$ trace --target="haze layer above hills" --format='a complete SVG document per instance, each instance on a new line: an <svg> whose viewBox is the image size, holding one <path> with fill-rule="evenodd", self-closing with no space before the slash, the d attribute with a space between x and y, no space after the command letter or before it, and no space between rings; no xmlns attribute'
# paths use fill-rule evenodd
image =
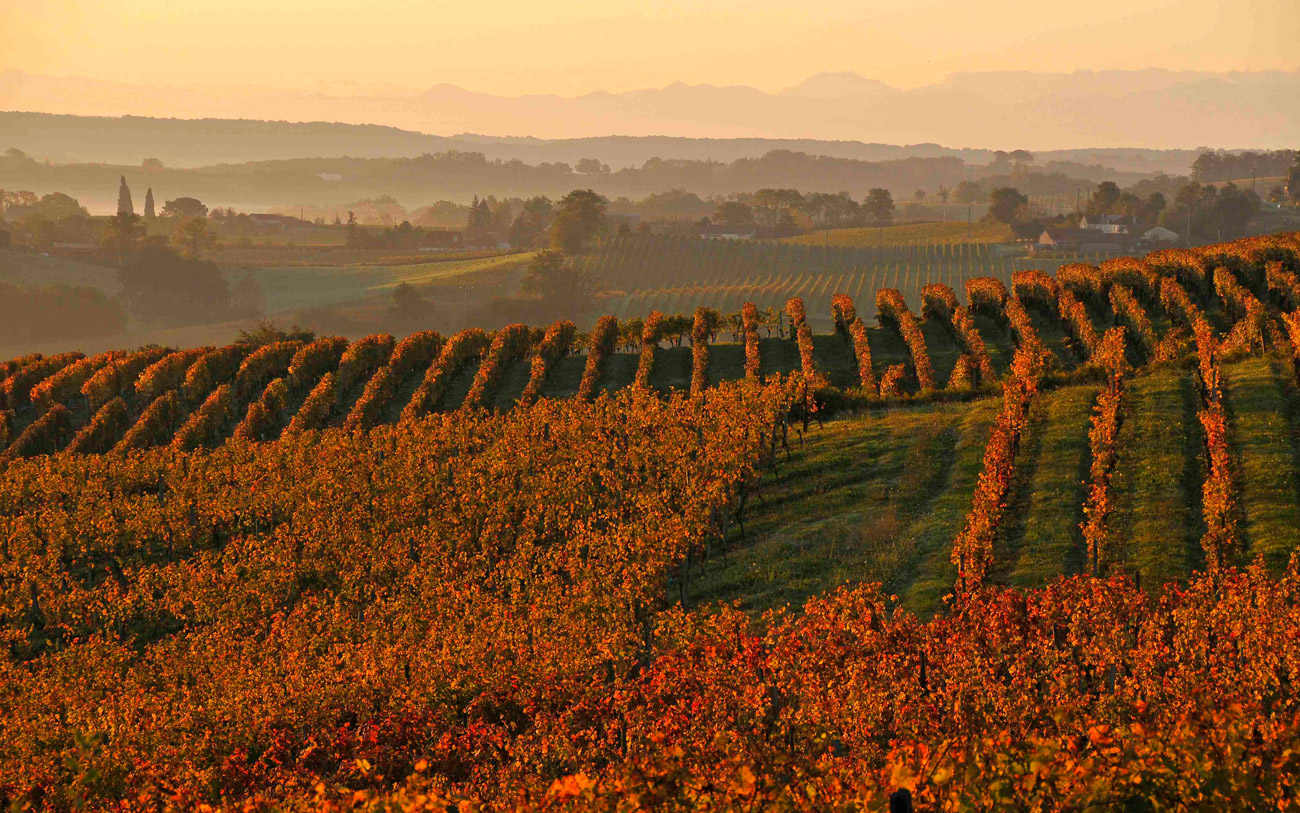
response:
<svg viewBox="0 0 1300 813"><path fill-rule="evenodd" d="M1300 143L1300 71L1209 73L1151 69L1139 71L1013 72L957 73L934 85L904 90L850 73L820 74L775 94L750 87L672 84L662 88L566 97L553 95L495 96L440 83L412 95L363 95L241 87L224 89L132 85L84 78L42 76L12 70L0 74L0 109L102 116L246 119L383 125L428 133L485 133L551 139L569 139L616 134L634 136L662 135L697 138L815 139L894 144L944 144L993 149L1023 148L1040 151L1094 146L1160 148L1284 148ZM186 163L285 156L232 154L193 156ZM55 160L120 160L125 156L68 154Z"/></svg>

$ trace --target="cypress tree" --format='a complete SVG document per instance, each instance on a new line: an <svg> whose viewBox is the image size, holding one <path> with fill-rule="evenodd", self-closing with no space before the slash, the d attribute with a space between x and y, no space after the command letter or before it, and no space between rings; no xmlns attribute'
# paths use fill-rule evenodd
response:
<svg viewBox="0 0 1300 813"><path fill-rule="evenodd" d="M151 220L155 218L155 203L151 187L147 189L144 210L144 217Z"/></svg>
<svg viewBox="0 0 1300 813"><path fill-rule="evenodd" d="M123 175L120 180L119 196L118 201L117 213L119 217L126 215L134 216L134 208L131 193Z"/></svg>

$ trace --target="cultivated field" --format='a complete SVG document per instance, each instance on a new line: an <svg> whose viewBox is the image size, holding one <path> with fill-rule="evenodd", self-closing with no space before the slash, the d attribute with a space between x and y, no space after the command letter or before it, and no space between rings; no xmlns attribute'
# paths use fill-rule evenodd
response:
<svg viewBox="0 0 1300 813"><path fill-rule="evenodd" d="M564 319L546 327L314 340L14 358L0 370L0 581L1 801L97 808L123 798L154 806L612 810L629 800L683 809L887 809L890 791L909 787L921 809L1090 808L1277 806L1297 793L1300 575L1292 561L1300 536L1300 233L1104 262L923 285L913 307L896 288L831 299L821 332L797 295L772 315L747 302L736 312L659 313L637 321L605 316L586 334Z"/></svg>
<svg viewBox="0 0 1300 813"><path fill-rule="evenodd" d="M1015 240L1010 226L1001 223L967 222L963 216L960 220L903 224L880 227L865 227L830 229L792 237L781 238L778 242L795 245L824 246L855 248L943 245L958 244L1009 243Z"/></svg>
<svg viewBox="0 0 1300 813"><path fill-rule="evenodd" d="M845 248L763 242L712 240L635 235L610 237L579 258L580 265L598 277L615 295L605 308L619 318L648 316L652 310L671 312L703 306L734 312L747 300L761 308L780 308L789 297L803 297L813 324L823 331L829 327L830 299L837 292L861 301L864 314L871 315L874 292L883 287L897 288L914 307L919 305L921 286L935 281L960 289L966 279L988 275L1009 284L1014 271L1036 268L1051 272L1065 261L1033 259L1010 255L987 243L952 243L935 245Z"/></svg>

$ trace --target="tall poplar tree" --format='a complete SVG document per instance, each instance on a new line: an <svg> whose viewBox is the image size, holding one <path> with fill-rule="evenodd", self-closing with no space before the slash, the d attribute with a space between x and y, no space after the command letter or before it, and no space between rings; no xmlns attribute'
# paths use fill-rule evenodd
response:
<svg viewBox="0 0 1300 813"><path fill-rule="evenodd" d="M155 218L155 204L151 186L147 189L144 210L144 218L151 220ZM129 199L129 190L127 193Z"/></svg>
<svg viewBox="0 0 1300 813"><path fill-rule="evenodd" d="M134 216L134 208L131 193L124 176L121 175L117 211L118 217L126 215Z"/></svg>

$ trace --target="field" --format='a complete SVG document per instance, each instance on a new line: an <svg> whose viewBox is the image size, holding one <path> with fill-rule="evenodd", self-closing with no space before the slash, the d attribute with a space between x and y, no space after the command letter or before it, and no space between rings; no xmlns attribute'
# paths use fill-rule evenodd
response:
<svg viewBox="0 0 1300 813"><path fill-rule="evenodd" d="M960 220L892 225L880 228L866 227L832 229L779 239L782 244L858 248L964 244L1009 243L1014 241L1014 236L1009 226L1001 223L965 222L964 218Z"/></svg>
<svg viewBox="0 0 1300 813"><path fill-rule="evenodd" d="M69 285L91 287L110 295L116 295L120 290L115 269L91 263L4 249L0 249L0 281L24 287L36 287L48 285Z"/></svg>
<svg viewBox="0 0 1300 813"><path fill-rule="evenodd" d="M917 279L915 300L839 289L822 314L793 297L775 324L753 307L628 323L607 315L588 332L571 323L356 339L283 337L252 345L11 359L0 382L0 587L0 801L19 809L212 807L262 809L889 809L889 795L907 788L919 809L1293 809L1300 790L1300 570L1300 249L1298 233L1041 273L1020 271L952 287Z"/></svg>
<svg viewBox="0 0 1300 813"><path fill-rule="evenodd" d="M614 295L606 301L605 309L619 318L644 317L654 310L670 313L705 306L733 312L748 300L761 308L780 308L789 297L802 296L816 328L828 329L831 296L839 291L861 301L865 314L871 315L870 299L880 287L896 287L915 308L919 305L921 286L934 281L960 289L966 278L991 275L1009 284L1014 271L1037 268L1051 273L1065 261L1026 258L1005 252L991 243L949 243L928 245L845 248L765 242L708 240L633 235L612 237L599 243L579 259L581 266L600 279Z"/></svg>

